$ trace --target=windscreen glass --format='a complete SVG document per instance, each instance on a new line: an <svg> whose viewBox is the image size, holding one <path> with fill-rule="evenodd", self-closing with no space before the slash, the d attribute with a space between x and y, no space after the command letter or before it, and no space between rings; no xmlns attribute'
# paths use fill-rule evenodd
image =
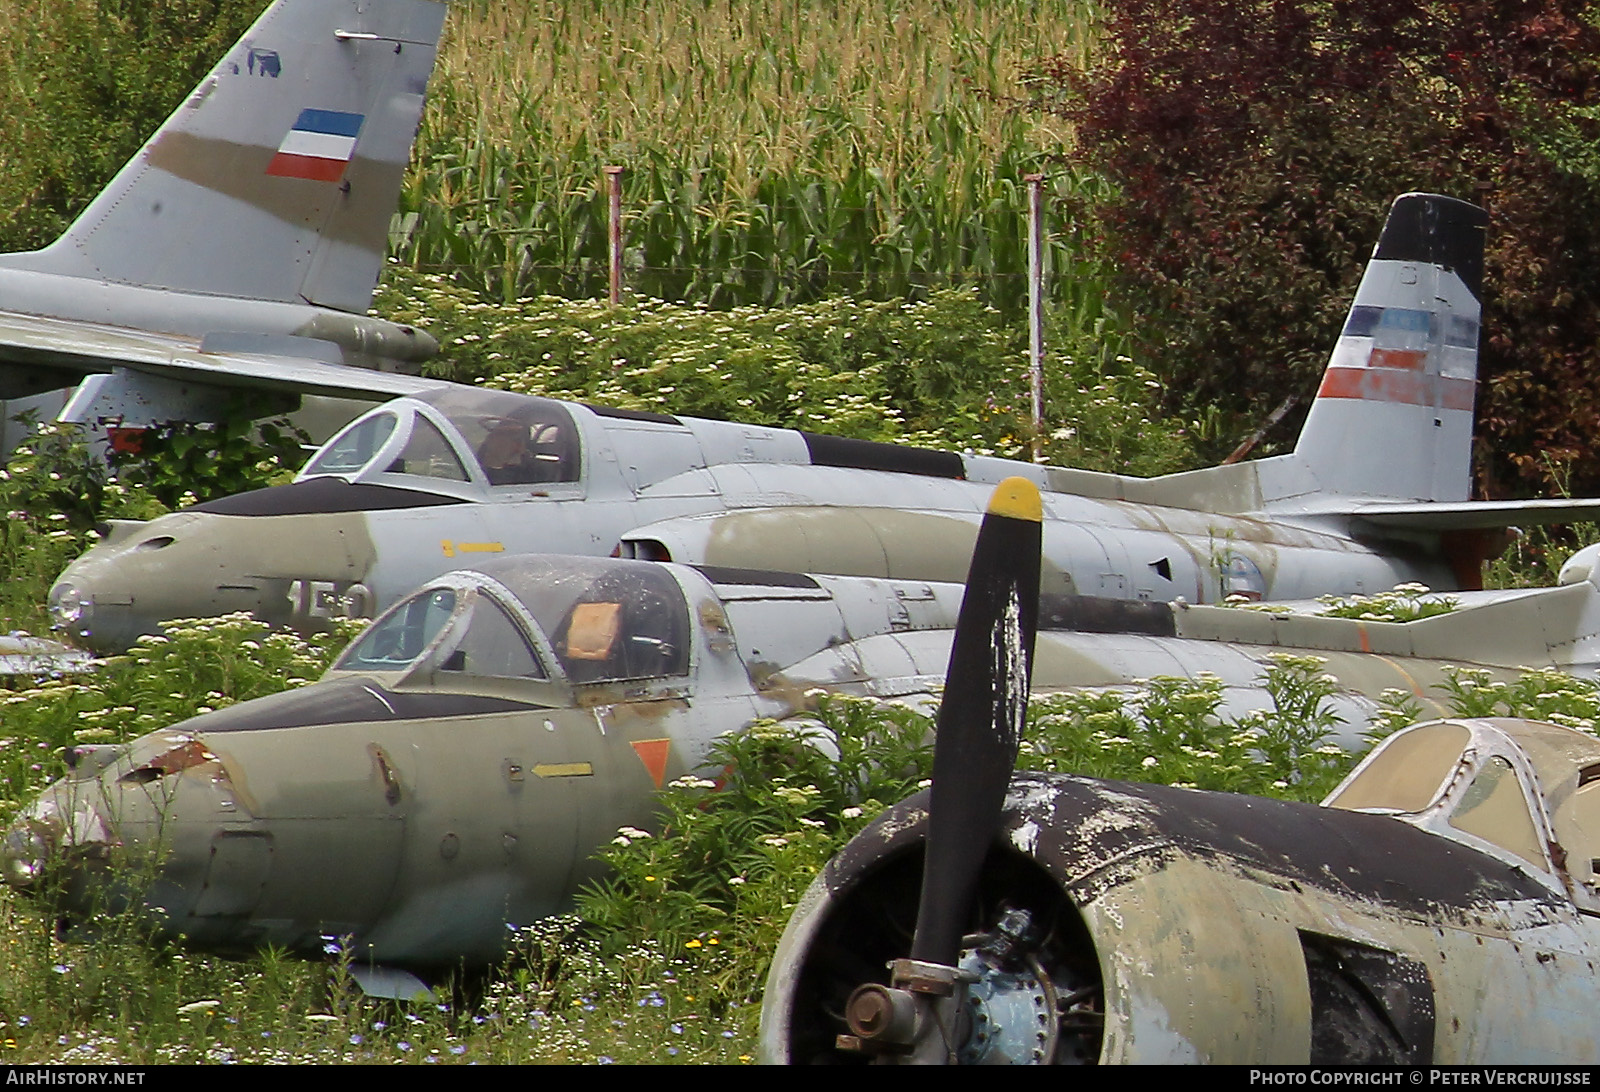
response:
<svg viewBox="0 0 1600 1092"><path fill-rule="evenodd" d="M483 474L492 486L530 486L579 481L581 473L581 449L575 423L566 408L558 402L497 391L447 388L423 394L419 397L441 411L464 439L466 448L473 452Z"/></svg>
<svg viewBox="0 0 1600 1092"><path fill-rule="evenodd" d="M485 677L528 679L545 679L547 675L522 631L502 607L486 594L479 592L474 598L470 620L465 634L440 669Z"/></svg>
<svg viewBox="0 0 1600 1092"><path fill-rule="evenodd" d="M547 636L570 680L576 683L680 676L688 673L691 629L687 604L679 585L666 569L650 563L570 558L555 560L533 557L495 567L493 576L518 596Z"/></svg>
<svg viewBox="0 0 1600 1092"><path fill-rule="evenodd" d="M1537 830L1513 768L1507 760L1495 755L1483 763L1453 809L1449 820L1451 825L1508 850L1537 867L1544 867L1544 861Z"/></svg>
<svg viewBox="0 0 1600 1092"><path fill-rule="evenodd" d="M1440 723L1412 729L1385 742L1361 772L1326 801L1327 805L1348 810L1380 810L1413 813L1425 809L1438 794L1446 777L1454 770L1472 734L1465 726L1451 723Z"/></svg>
<svg viewBox="0 0 1600 1092"><path fill-rule="evenodd" d="M428 649L449 620L455 607L457 593L449 588L426 590L401 603L373 624L351 647L335 665L335 670L397 671L405 669Z"/></svg>
<svg viewBox="0 0 1600 1092"><path fill-rule="evenodd" d="M460 460L447 442L442 432L430 421L419 414L414 415L411 434L398 458L387 468L388 472L457 481L468 481L468 475Z"/></svg>
<svg viewBox="0 0 1600 1092"><path fill-rule="evenodd" d="M393 432L397 424L397 416L389 411L374 414L355 422L327 443L312 459L302 476L321 475L353 475L367 465Z"/></svg>

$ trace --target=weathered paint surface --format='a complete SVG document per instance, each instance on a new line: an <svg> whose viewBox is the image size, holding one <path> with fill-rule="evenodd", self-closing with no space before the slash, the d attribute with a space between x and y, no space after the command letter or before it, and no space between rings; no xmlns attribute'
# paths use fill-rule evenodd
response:
<svg viewBox="0 0 1600 1092"><path fill-rule="evenodd" d="M372 936L400 953L441 953L469 931L431 938L430 914L466 920L473 905L524 921L552 911L589 872L586 853L625 825L647 827L654 790L700 765L709 742L760 717L803 714L818 689L928 702L945 675L961 587L931 582L800 576L625 562L505 558L428 585L459 595L449 638L402 674L339 672L316 686L225 709L177 729L179 744L158 733L140 769L195 742L217 759L124 785L121 772L104 773L105 816L70 801L48 804L35 818L74 846L100 845L111 815L146 815L157 787L181 785L201 818L177 844L201 858L219 846L218 883L191 885L204 871L171 884L197 935L306 947L334 927L354 934L395 891L396 923ZM1039 617L1102 632L1041 631L1033 658L1034 689L1125 685L1152 675L1213 671L1224 680L1229 712L1265 703L1255 680L1278 651L1317 652L1342 682L1333 702L1353 739L1385 688L1398 685L1435 701L1450 664L1482 664L1503 675L1539 662L1592 672L1600 592L1587 569L1580 580L1550 591L1464 595L1460 610L1416 623L1388 624L1192 606L1044 599ZM528 588L594 585L625 595L632 567L673 580L677 597L634 596L638 603L680 601L677 629L642 632L646 647L683 647L670 674L575 684L561 677L490 677L448 668L446 652L464 639L474 595L497 597L529 643L528 662L557 663L559 616L539 623L502 582ZM1061 840L1060 824L1111 845L1154 803L1130 788L1113 803L1067 821L1055 801L1018 820L1019 847L1040 858ZM1282 852L1263 863L1261 841L1220 852L1218 830L1242 828L1225 815L1188 832L1183 853L1275 870L1304 885L1327 879ZM1555 826L1578 824L1579 780L1540 773ZM1110 891L1134 858L1124 854L1098 872L1072 877L1086 897ZM364 901L352 909L340 888L313 880L333 861L360 881ZM1574 899L1592 882L1597 849L1572 856ZM500 942L502 921L485 919L470 932L485 953ZM1157 1025L1181 1030L1184 1010L1166 1007ZM1197 824L1204 804L1173 805ZM1519 630L1536 636L1508 644L1499 635ZM148 814L128 829L157 830ZM79 793L82 777L60 791Z"/></svg>
<svg viewBox="0 0 1600 1092"><path fill-rule="evenodd" d="M1471 412L1397 396L1354 399L1336 383L1319 396L1293 454L1147 480L817 435L799 431L581 406L463 388L423 391L374 411L321 449L296 484L200 508L190 524L156 521L138 533L226 558L248 537L269 541L299 566L289 576L294 624L316 628L330 609L366 616L445 570L466 549L624 556L728 567L960 582L992 484L1021 475L1043 489L1045 593L1156 602L1214 603L1233 595L1272 600L1383 591L1411 579L1438 588L1475 585L1478 575L1450 538L1509 523L1585 518L1589 502L1480 504L1466 500ZM1467 391L1475 380L1482 211L1444 197L1410 194L1398 198L1341 340L1329 370L1393 372L1391 349L1412 353L1404 372ZM58 621L81 639L109 651L166 620L212 610L213 587L250 588L261 581L247 557L213 582L194 588L180 564L186 549L144 559L108 542L68 569L51 594ZM538 420L529 440L556 472L513 481L484 459L483 421ZM364 569L351 573L314 525L293 519L313 512L350 513L375 551ZM261 588L251 610L281 615L280 588ZM103 602L129 620L96 628L92 610ZM426 457L408 457L410 442L430 429L438 433ZM387 441L363 448L361 437L385 422ZM142 605L127 609L137 587Z"/></svg>
<svg viewBox="0 0 1600 1092"><path fill-rule="evenodd" d="M819 679L760 686L763 664L775 670L872 635L950 630L961 599L960 586L706 570L636 561L511 557L435 580L360 637L328 677L317 684L209 713L119 748L94 748L8 831L3 855L11 882L37 887L41 868L68 868L71 911L86 915L157 846L163 851L148 898L164 931L199 946L232 950L268 945L315 955L328 935L353 938L363 958L415 967L492 962L505 948L508 930L567 907L577 886L599 874L591 854L625 827L650 828L661 784L703 768L714 741L757 720L804 710ZM614 627L575 637L580 618L613 619Z"/></svg>
<svg viewBox="0 0 1600 1092"><path fill-rule="evenodd" d="M1568 827L1563 846L1537 787L1547 782L1565 794L1600 758L1592 738L1547 724L1463 720L1456 767L1443 769L1437 794L1423 810L1396 817L1161 786L1109 783L1074 777L1019 774L1012 785L1001 835L983 882L985 906L1023 906L1052 922L1052 935L1077 935L1071 946L1041 941L1034 954L1047 971L1075 987L1091 960L1104 1034L1094 1034L1090 1059L1105 1062L1303 1063L1379 1059L1442 1064L1593 1063L1600 1051L1585 1029L1594 1001L1600 927L1555 861L1600 853L1581 826ZM799 905L775 961L763 1012L763 1049L770 1060L824 1060L831 1055L838 988L873 961L884 941L878 921L903 921L915 908L904 895L905 876L917 873L927 797L916 797L885 814L833 860ZM1496 824L1481 838L1452 825L1481 804L1471 781L1497 757L1514 757L1523 814L1553 851L1535 867L1498 843ZM1388 749L1379 749L1362 768L1381 771ZM1506 811L1494 823L1514 826Z"/></svg>

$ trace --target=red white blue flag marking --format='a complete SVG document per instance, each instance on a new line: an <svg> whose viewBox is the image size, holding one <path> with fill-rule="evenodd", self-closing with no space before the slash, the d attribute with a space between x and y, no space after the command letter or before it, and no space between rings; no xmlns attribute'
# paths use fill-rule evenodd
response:
<svg viewBox="0 0 1600 1092"><path fill-rule="evenodd" d="M266 174L328 182L339 182L354 153L364 116L360 114L318 109L303 109L269 164Z"/></svg>

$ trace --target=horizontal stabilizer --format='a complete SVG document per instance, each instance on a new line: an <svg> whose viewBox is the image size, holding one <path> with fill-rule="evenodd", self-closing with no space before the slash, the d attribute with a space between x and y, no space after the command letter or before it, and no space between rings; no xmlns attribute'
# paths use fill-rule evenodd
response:
<svg viewBox="0 0 1600 1092"><path fill-rule="evenodd" d="M1177 638L1250 648L1314 649L1320 652L1407 658L1418 657L1459 664L1549 664L1556 651L1593 636L1597 600L1595 583L1585 578L1561 587L1461 593L1449 597L1457 606L1447 612L1404 622L1327 616L1321 603L1304 602L1263 605L1244 610L1219 606L1171 606Z"/></svg>
<svg viewBox="0 0 1600 1092"><path fill-rule="evenodd" d="M1381 528L1433 532L1457 530L1493 529L1514 526L1544 524L1562 524L1600 520L1600 499L1557 499L1408 504L1400 503L1376 503L1355 505L1339 513Z"/></svg>

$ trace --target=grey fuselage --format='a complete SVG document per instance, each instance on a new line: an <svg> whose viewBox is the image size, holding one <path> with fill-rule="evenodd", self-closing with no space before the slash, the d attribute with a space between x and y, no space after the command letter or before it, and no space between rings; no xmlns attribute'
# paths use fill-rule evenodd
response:
<svg viewBox="0 0 1600 1092"><path fill-rule="evenodd" d="M117 651L169 620L247 610L263 620L314 628L335 615L372 616L425 581L474 558L505 553L607 554L743 568L961 582L991 485L1019 472L1045 490L1045 591L1138 600L1216 602L1231 594L1276 599L1385 590L1404 580L1454 587L1450 569L1435 555L1409 548L1398 552L1350 537L1344 520L1313 515L1278 518L1264 512L1257 467L1232 467L1147 481L815 435L784 429L597 409L498 392L445 388L378 408L325 445L293 484L200 505L142 524L123 524L66 570L50 593L56 624L96 651ZM519 428L527 461L510 468L485 464L499 437Z"/></svg>
<svg viewBox="0 0 1600 1092"><path fill-rule="evenodd" d="M152 897L190 943L221 949L273 945L314 953L323 936L352 936L363 958L413 967L495 959L507 930L567 906L576 885L598 873L590 855L625 826L649 828L659 786L702 768L713 742L758 720L808 714L822 693L896 700L931 708L944 677L963 588L959 584L765 573L621 560L522 556L494 560L432 580L373 624L321 683L195 718L119 748L91 748L7 833L7 872L26 887L63 854L85 866L69 885L87 907L142 848L168 846ZM1600 633L1600 592L1582 564L1559 589L1466 595L1457 611L1405 624L1310 616L1308 604L1262 612L1229 608L1043 596L1032 689L1129 688L1150 676L1213 673L1222 681L1225 715L1270 704L1260 681L1276 654L1321 655L1339 682L1331 699L1344 743L1354 745L1389 687L1443 708L1450 671L1472 665L1509 679L1525 664L1593 672Z"/></svg>
<svg viewBox="0 0 1600 1092"><path fill-rule="evenodd" d="M655 793L664 783L701 768L715 739L765 716L785 716L805 707L812 685L861 692L844 681L806 678L790 668L822 651L837 654L862 637L952 626L961 587L739 573L606 559L510 558L440 578L373 624L322 682L210 713L117 747L85 749L73 770L18 819L6 836L6 876L26 888L63 869L71 913L127 898L135 877L154 877L146 898L168 933L202 948L240 950L269 945L315 955L329 937L350 938L361 960L417 968L489 963L503 951L513 928L568 907L577 885L599 873L591 854L626 826L652 826Z"/></svg>

